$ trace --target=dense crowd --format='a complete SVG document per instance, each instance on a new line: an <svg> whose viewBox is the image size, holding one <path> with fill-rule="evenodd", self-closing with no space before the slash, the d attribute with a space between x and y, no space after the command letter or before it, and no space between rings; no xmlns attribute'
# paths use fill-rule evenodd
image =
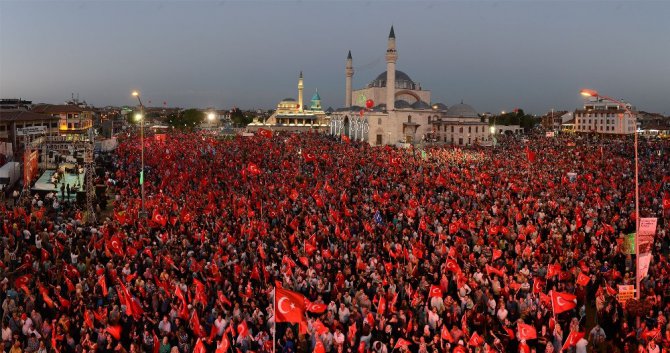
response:
<svg viewBox="0 0 670 353"><path fill-rule="evenodd" d="M660 352L670 347L670 280L668 211L663 209L670 173L667 141L642 141L640 145L640 216L659 218L649 275L642 281L641 302L617 300L617 285L635 284L635 255L631 256L625 237L635 231L633 141L534 137L527 140L500 138L494 147L403 149L371 146L315 134L267 134L223 140L201 132L171 132L164 138L145 138L145 202L141 200L139 138L125 134L100 178L114 196L112 213L91 225L75 204L59 202L57 193L0 206L2 253L0 268L2 314L1 351L12 353L148 352L153 353L341 352L386 353L398 350L416 353L487 352ZM300 293L307 298L304 319L299 324L275 322L275 287ZM575 306L557 314L553 295L560 292L576 296Z"/></svg>

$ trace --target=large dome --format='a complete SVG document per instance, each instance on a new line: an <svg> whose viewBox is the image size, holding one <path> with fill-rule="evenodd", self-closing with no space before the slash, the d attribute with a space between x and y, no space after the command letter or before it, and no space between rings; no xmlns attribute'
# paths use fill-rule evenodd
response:
<svg viewBox="0 0 670 353"><path fill-rule="evenodd" d="M396 70L395 73L395 88L399 89L403 89L416 90L416 85L408 75L402 71ZM372 81L368 84L368 87L386 87L387 71L385 71L378 75L377 78Z"/></svg>
<svg viewBox="0 0 670 353"><path fill-rule="evenodd" d="M447 109L446 114L445 112L446 117L453 118L477 118L479 117L476 111L471 106L466 104L461 103L452 106Z"/></svg>

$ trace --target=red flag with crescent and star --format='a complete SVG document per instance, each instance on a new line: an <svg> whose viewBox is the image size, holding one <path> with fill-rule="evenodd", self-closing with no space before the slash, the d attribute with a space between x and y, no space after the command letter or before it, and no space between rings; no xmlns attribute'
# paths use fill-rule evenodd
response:
<svg viewBox="0 0 670 353"><path fill-rule="evenodd" d="M552 291L550 293L551 301L554 313L554 314L558 314L572 309L576 307L576 296L568 293L564 293Z"/></svg>
<svg viewBox="0 0 670 353"><path fill-rule="evenodd" d="M305 297L301 294L281 288L275 288L275 317L276 322L285 322L298 323L304 320L305 314Z"/></svg>
<svg viewBox="0 0 670 353"><path fill-rule="evenodd" d="M566 341L563 347L562 348L563 351L566 351L569 347L574 346L578 343L577 342L586 334L583 332L578 332L572 331L568 336Z"/></svg>
<svg viewBox="0 0 670 353"><path fill-rule="evenodd" d="M431 285L429 293L429 298L436 297L440 297L440 299L443 295L442 291L440 287L435 285Z"/></svg>
<svg viewBox="0 0 670 353"><path fill-rule="evenodd" d="M537 337L537 333L535 327L532 326L524 323L519 322L518 327L518 339L521 340L527 340L536 339Z"/></svg>

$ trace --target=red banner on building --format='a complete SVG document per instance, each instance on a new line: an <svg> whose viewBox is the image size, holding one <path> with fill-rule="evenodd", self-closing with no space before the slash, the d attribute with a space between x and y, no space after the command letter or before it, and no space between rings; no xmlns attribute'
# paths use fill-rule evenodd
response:
<svg viewBox="0 0 670 353"><path fill-rule="evenodd" d="M28 150L24 152L24 185L29 185L36 177L38 173L38 151L36 150L32 151Z"/></svg>

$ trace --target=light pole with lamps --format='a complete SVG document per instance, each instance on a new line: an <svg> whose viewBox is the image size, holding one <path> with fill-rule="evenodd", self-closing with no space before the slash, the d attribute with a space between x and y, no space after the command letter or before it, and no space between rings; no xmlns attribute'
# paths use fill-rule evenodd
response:
<svg viewBox="0 0 670 353"><path fill-rule="evenodd" d="M615 103L623 107L623 108L630 118L633 118L634 124L634 147L635 169L635 220L636 224L635 228L636 232L635 239L636 269L636 286L635 299L639 301L641 296L641 290L640 285L641 279L638 274L639 272L640 261L639 246L639 222L640 218L639 209L639 183L638 150L637 116L629 109L627 104L619 100L607 96L601 95L596 91L591 89L581 89L580 94L585 97L590 97L607 100Z"/></svg>
<svg viewBox="0 0 670 353"><path fill-rule="evenodd" d="M136 97L139 103L140 107L140 113L136 115L136 119L138 119L140 124L140 132L141 154L141 170L140 175L141 197L141 210L139 216L141 218L147 218L147 214L145 208L145 200L144 177L144 107L141 101L140 95L139 91L133 91L132 96Z"/></svg>

